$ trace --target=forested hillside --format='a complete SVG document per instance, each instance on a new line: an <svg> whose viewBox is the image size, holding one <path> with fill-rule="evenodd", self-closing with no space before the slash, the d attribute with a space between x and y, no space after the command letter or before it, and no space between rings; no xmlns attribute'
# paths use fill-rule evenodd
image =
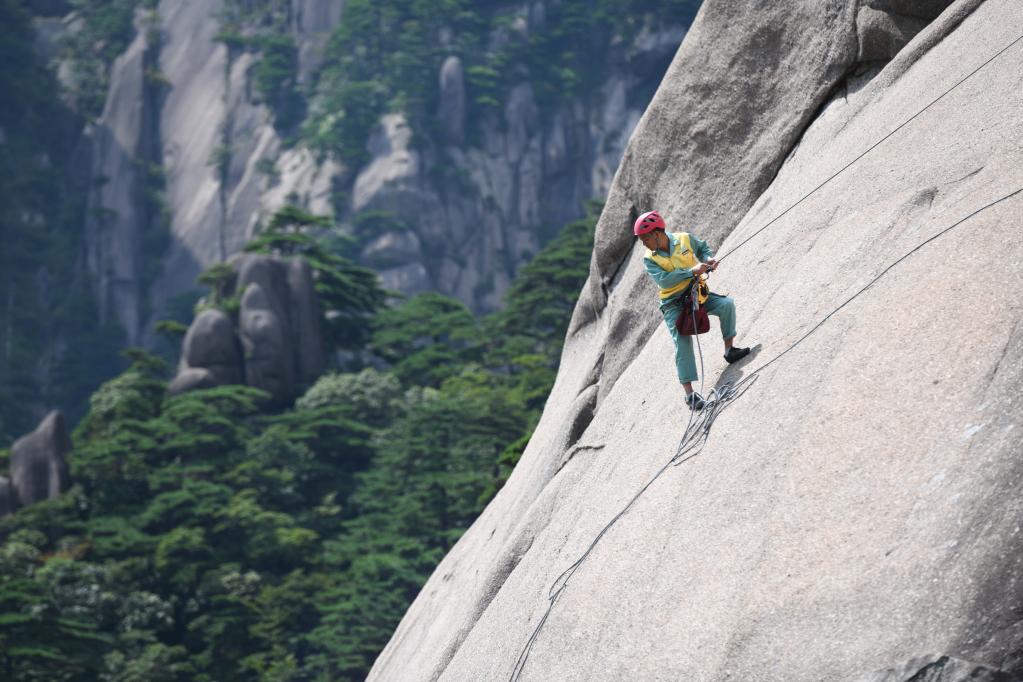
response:
<svg viewBox="0 0 1023 682"><path fill-rule="evenodd" d="M327 373L286 411L265 413L262 391L237 384L167 397L168 365L138 348L126 352L131 368L101 386L73 436L72 476L76 484L59 499L31 505L0 521L0 669L5 679L210 680L360 680L434 566L502 485L525 445L550 390L575 297L587 273L598 204L582 220L572 223L522 271L501 312L477 320L461 302L436 294L422 294L365 319L368 366L356 373Z"/></svg>

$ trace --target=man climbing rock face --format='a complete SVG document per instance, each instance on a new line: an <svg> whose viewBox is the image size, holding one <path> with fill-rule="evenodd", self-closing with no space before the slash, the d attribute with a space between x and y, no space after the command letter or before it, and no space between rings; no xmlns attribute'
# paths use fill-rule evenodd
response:
<svg viewBox="0 0 1023 682"><path fill-rule="evenodd" d="M634 224L634 231L647 249L644 259L645 269L659 288L660 310L675 345L675 359L678 376L686 394L686 403L694 410L703 409L704 400L692 385L698 378L691 337L680 333L676 324L683 311L682 300L692 284L706 272L716 269L718 263L707 243L686 232L668 233L663 219L656 210L641 214ZM719 317L726 352L724 357L731 364L750 354L750 348L735 347L736 325L735 305L732 298L709 292L705 301L700 300L706 313Z"/></svg>

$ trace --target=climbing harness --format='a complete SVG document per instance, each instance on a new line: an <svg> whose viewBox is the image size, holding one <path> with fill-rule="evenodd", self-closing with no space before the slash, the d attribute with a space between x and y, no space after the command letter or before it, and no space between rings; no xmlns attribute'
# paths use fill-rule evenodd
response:
<svg viewBox="0 0 1023 682"><path fill-rule="evenodd" d="M713 388L704 399L705 405L702 411L690 411L688 422L675 453L616 515L601 530L580 557L556 579L549 590L547 607L516 660L509 681L514 682L519 678L535 642L558 600L564 592L576 570L581 566L601 539L664 472L670 466L677 466L699 455L708 440L711 428L718 415L729 405L744 394L756 381L761 372L798 346L832 317L872 286L895 266L930 243L976 215L1023 192L1022 187L979 208L925 240L897 259L780 353L754 370L747 376L735 383ZM1023 39L1022 34L994 55L839 170L720 258L719 262L745 244L859 160L1018 42ZM703 390L704 371L702 349L698 335L695 335L700 363L701 395ZM693 326L696 326L695 311L690 309Z"/></svg>
<svg viewBox="0 0 1023 682"><path fill-rule="evenodd" d="M680 335L689 336L694 336L708 332L710 328L709 318L706 310L705 303L710 296L709 287L705 278L701 276L698 280L694 280L686 291L677 301L681 311L675 323L675 327Z"/></svg>

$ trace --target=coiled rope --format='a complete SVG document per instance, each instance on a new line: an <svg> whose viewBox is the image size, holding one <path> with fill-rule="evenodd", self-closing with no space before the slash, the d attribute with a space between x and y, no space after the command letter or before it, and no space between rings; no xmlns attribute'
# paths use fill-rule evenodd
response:
<svg viewBox="0 0 1023 682"><path fill-rule="evenodd" d="M836 314L861 295L894 267L925 246L980 213L1023 192L1023 186L979 208L931 236L897 259L874 277L863 287L830 312L808 331L778 354L736 383L713 388L706 398L704 408L698 412L691 410L685 430L675 453L636 494L601 530L580 557L555 580L548 592L548 605L518 657L509 679L514 682L519 678L535 642L558 600L567 588L571 578L603 537L662 474L671 466L677 466L699 455L707 441L716 418L725 408L741 396L754 384L761 372L798 346ZM733 253L862 158L937 102L1023 39L1022 34L867 149L724 255L718 261ZM701 377L700 392L704 389L704 364L699 335L696 335ZM693 322L695 330L695 309Z"/></svg>

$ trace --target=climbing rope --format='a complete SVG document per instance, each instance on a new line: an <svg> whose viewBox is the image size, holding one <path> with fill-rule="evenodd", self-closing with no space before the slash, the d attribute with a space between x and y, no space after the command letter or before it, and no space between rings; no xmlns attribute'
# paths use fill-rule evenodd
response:
<svg viewBox="0 0 1023 682"><path fill-rule="evenodd" d="M683 435L674 454L634 496L601 530L580 557L555 580L548 592L548 605L518 657L508 681L515 682L519 678L538 635L575 572L585 561L602 538L662 474L671 466L677 466L699 455L708 440L713 423L723 410L747 391L755 382L762 371L798 346L832 317L857 298L893 268L931 242L985 210L1023 192L1020 188L981 207L925 240L896 260L870 280L867 284L830 312L808 331L773 358L758 367L738 382L713 388L706 398L704 408L698 412L691 410ZM1022 34L990 58L847 164L720 258L719 262L745 244L859 160L960 85L1023 39ZM702 349L698 335L696 335L701 377L700 392L704 390L704 367ZM693 320L695 330L695 310L692 310Z"/></svg>
<svg viewBox="0 0 1023 682"><path fill-rule="evenodd" d="M509 679L513 682L519 677L534 643L560 596L568 586L570 579L603 537L662 474L671 466L677 466L699 455L706 443L715 420L726 407L744 394L755 382L762 371L799 345L837 313L862 294L895 266L931 242L985 210L1023 192L1022 187L985 205L938 232L903 255L883 270L859 290L820 320L817 324L773 358L758 367L738 382L713 388L705 399L705 406L694 419L695 411L691 411L684 433L674 455L601 530L580 557L556 579L549 590L547 608L520 654ZM698 335L696 335L701 369L701 393L703 390L703 357Z"/></svg>
<svg viewBox="0 0 1023 682"><path fill-rule="evenodd" d="M1022 34L991 57L929 103L845 165L809 192L772 219L744 240L720 257L719 262L736 251L790 211L814 194L889 138L950 93L1017 43L1023 40Z"/></svg>

